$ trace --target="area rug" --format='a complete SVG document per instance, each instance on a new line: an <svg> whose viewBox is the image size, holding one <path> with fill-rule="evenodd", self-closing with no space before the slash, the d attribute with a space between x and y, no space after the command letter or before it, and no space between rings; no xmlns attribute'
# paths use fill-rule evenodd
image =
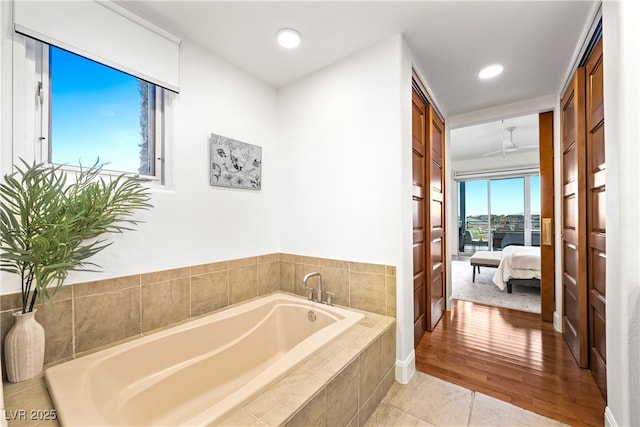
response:
<svg viewBox="0 0 640 427"><path fill-rule="evenodd" d="M528 312L541 313L540 292L540 288L534 287L514 285L511 294L507 293L507 290L502 291L491 281L496 270L497 269L488 267L480 267L480 273L476 272L475 282L472 282L472 275L473 271L469 261L453 261L452 262L452 298L455 299L474 302Z"/></svg>

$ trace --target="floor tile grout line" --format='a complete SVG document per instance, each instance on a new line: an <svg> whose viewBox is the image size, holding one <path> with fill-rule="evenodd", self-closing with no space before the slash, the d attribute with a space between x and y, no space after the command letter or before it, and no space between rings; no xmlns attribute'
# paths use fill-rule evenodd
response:
<svg viewBox="0 0 640 427"><path fill-rule="evenodd" d="M477 391L472 390L472 396L466 425L469 426L471 425L472 414L474 407Z"/></svg>

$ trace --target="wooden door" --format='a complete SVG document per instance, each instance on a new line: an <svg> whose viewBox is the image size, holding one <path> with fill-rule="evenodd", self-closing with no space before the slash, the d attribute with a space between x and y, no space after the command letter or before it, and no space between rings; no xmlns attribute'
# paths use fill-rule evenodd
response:
<svg viewBox="0 0 640 427"><path fill-rule="evenodd" d="M563 334L568 345L579 366L586 368L588 364L587 343L587 334L586 231L586 179L585 168L586 162L584 113L585 109L584 92L584 68L580 67L576 71L569 86L563 95L561 102L562 172L562 292L563 300Z"/></svg>
<svg viewBox="0 0 640 427"><path fill-rule="evenodd" d="M429 256L427 260L426 294L427 314L427 330L432 332L445 310L445 268L444 264L445 244L444 220L445 216L444 193L444 124L430 105L428 119L429 119L428 138L430 155L427 160L429 165L429 212L427 218L427 239L429 246Z"/></svg>
<svg viewBox="0 0 640 427"><path fill-rule="evenodd" d="M427 328L427 318L425 304L426 293L425 286L426 279L425 262L427 251L425 239L426 235L426 203L425 194L428 189L425 171L426 167L427 149L426 130L427 126L428 107L426 103L414 87L412 96L412 178L413 192L412 196L413 210L413 269L414 311L414 347L417 346Z"/></svg>
<svg viewBox="0 0 640 427"><path fill-rule="evenodd" d="M540 196L541 232L540 250L541 254L541 316L543 321L553 321L553 314L555 310L555 244L553 228L554 216L554 155L553 126L553 111L539 114Z"/></svg>
<svg viewBox="0 0 640 427"><path fill-rule="evenodd" d="M606 400L606 214L605 210L606 178L604 123L602 41L601 39L588 59L586 66L586 109L587 192L588 264L587 282L588 286L589 368Z"/></svg>

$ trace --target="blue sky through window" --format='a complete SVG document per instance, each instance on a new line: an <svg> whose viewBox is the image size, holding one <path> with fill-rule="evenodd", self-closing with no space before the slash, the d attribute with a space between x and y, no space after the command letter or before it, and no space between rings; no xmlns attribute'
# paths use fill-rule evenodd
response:
<svg viewBox="0 0 640 427"><path fill-rule="evenodd" d="M522 179L505 179L493 181L491 206L492 214L524 214L524 192ZM466 181L465 185L466 207L466 216L484 215L488 215L488 201L487 180L478 180L474 181ZM531 214L540 214L540 185L539 176L532 176L530 180L531 208Z"/></svg>
<svg viewBox="0 0 640 427"><path fill-rule="evenodd" d="M127 172L137 172L140 165L139 157L141 140L140 125L140 95L137 83L139 79L52 46L50 52L51 98L51 162L58 164L80 165L87 166L93 165L98 157L101 163L107 162L105 169L109 169Z"/></svg>

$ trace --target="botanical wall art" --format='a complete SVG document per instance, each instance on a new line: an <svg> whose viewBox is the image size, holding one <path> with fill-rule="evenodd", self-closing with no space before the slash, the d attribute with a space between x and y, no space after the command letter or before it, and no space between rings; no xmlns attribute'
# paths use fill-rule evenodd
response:
<svg viewBox="0 0 640 427"><path fill-rule="evenodd" d="M210 139L210 185L257 190L261 190L261 183L262 151L261 147L239 141L212 133Z"/></svg>

